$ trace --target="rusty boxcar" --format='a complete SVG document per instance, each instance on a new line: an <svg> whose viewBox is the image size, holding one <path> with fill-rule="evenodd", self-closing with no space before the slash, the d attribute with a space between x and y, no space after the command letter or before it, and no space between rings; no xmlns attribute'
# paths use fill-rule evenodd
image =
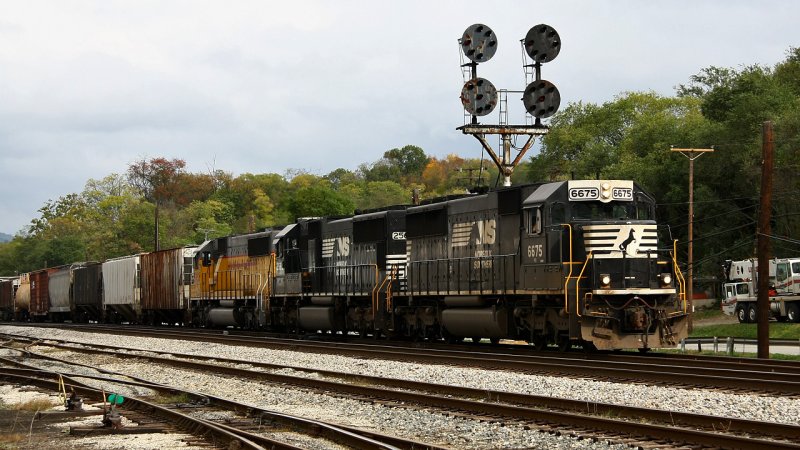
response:
<svg viewBox="0 0 800 450"><path fill-rule="evenodd" d="M30 301L29 314L32 320L42 321L48 316L50 309L49 286L49 274L58 269L43 269L31 272L29 277L30 283Z"/></svg>
<svg viewBox="0 0 800 450"><path fill-rule="evenodd" d="M192 317L185 317L188 313L188 304L193 272L193 259L197 246L192 246L154 252L141 255L141 296L142 322L151 324L170 323L188 323Z"/></svg>
<svg viewBox="0 0 800 450"><path fill-rule="evenodd" d="M0 279L0 320L9 320L12 318L14 310L14 278L5 278Z"/></svg>

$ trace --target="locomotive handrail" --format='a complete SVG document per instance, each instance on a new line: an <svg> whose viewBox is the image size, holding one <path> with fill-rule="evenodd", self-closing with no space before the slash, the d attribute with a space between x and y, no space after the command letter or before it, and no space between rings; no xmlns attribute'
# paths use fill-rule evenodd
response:
<svg viewBox="0 0 800 450"><path fill-rule="evenodd" d="M571 224L561 224L562 227L567 227L569 234L569 272L566 278L564 288L564 303L565 313L569 315L568 296L568 285L572 276L573 269L573 265L572 228Z"/></svg>
<svg viewBox="0 0 800 450"><path fill-rule="evenodd" d="M379 285L377 282L379 279L379 274L378 270L377 265L374 265L376 270L376 286L373 289L373 322L374 324L375 316L378 304L378 298L379 294L389 279L391 275L391 271L387 272L387 273L383 280Z"/></svg>
<svg viewBox="0 0 800 450"><path fill-rule="evenodd" d="M389 277L389 281L387 289L387 310L391 311L393 309L392 294L392 288L393 282L395 278L395 275L398 271L398 265L392 265Z"/></svg>
<svg viewBox="0 0 800 450"><path fill-rule="evenodd" d="M372 305L373 327L375 323L375 318L377 307L377 295L379 275L379 270L377 264L373 264L375 271L375 285L372 290Z"/></svg>
<svg viewBox="0 0 800 450"><path fill-rule="evenodd" d="M578 317L582 317L580 310L579 303L580 297L579 293L580 285L580 280L582 277L585 270L588 265L589 261L593 259L592 251L590 251L576 280L576 313Z"/></svg>
<svg viewBox="0 0 800 450"><path fill-rule="evenodd" d="M688 311L688 303L686 298L685 281L682 273L679 268L676 257L677 253L677 240L673 240L673 252L671 252L671 255L673 263L673 271L675 274L678 281L679 287L679 297L683 302L683 312L686 314Z"/></svg>
<svg viewBox="0 0 800 450"><path fill-rule="evenodd" d="M380 279L376 263L370 264L358 264L335 266L316 266L312 269L304 268L304 271L311 273L312 285L310 290L305 293L310 294L356 294L356 288L361 289L361 293L371 291L378 283ZM343 285L333 280L325 282L325 286L320 282L322 275L326 273L330 274L334 277L346 276L352 276L352 282ZM369 275L364 274L365 269L375 268L374 282L368 281Z"/></svg>
<svg viewBox="0 0 800 450"><path fill-rule="evenodd" d="M462 280L462 262L476 261L497 260L502 262L503 282L507 290L508 276L505 274L506 270L505 260L509 258L516 258L520 253L514 253L485 256L471 256L447 258L420 260L408 262L410 276L415 273L419 274L424 267L426 274L430 275L431 271L430 267L433 263L436 276L435 286L431 286L430 276L424 277L420 277L426 280L425 286L412 284L407 287L407 291L412 294L425 292L429 293L433 291L437 294L441 294L441 282L438 276L440 266L444 265L447 268L446 287L447 292L451 289L451 282L455 282L457 286L461 286ZM500 273L493 263L491 268L492 274L491 280L485 278L483 273L484 265L481 263L478 269L480 271L477 281L481 284L477 291L483 294L486 289L496 289L494 274ZM492 281L492 286L487 288L482 283ZM452 268L456 268L454 278L451 277ZM473 281L471 274L466 281ZM467 264L468 273L471 266Z"/></svg>

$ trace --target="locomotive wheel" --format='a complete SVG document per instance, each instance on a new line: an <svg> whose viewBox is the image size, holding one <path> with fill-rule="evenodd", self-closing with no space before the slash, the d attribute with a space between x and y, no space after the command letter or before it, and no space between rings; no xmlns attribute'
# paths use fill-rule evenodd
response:
<svg viewBox="0 0 800 450"><path fill-rule="evenodd" d="M739 323L747 323L746 307L741 306L743 305L739 305L736 307L735 314Z"/></svg>
<svg viewBox="0 0 800 450"><path fill-rule="evenodd" d="M448 334L445 338L446 343L449 344L453 345L454 344L458 344L463 342L463 338L458 337L449 335Z"/></svg>
<svg viewBox="0 0 800 450"><path fill-rule="evenodd" d="M792 303L787 306L787 318L789 322L796 323L800 323L800 307L796 303Z"/></svg>

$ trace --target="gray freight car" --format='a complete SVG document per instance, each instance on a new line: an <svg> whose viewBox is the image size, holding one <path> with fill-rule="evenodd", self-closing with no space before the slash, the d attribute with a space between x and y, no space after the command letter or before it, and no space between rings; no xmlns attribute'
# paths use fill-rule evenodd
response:
<svg viewBox="0 0 800 450"><path fill-rule="evenodd" d="M140 254L108 260L102 263L102 280L103 288L102 305L105 322L119 323L125 321L132 323L136 322L141 311L140 268Z"/></svg>

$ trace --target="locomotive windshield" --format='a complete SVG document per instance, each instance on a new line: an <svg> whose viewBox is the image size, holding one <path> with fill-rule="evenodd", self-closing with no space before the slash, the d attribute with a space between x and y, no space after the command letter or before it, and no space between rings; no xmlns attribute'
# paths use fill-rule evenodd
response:
<svg viewBox="0 0 800 450"><path fill-rule="evenodd" d="M573 220L589 220L593 221L614 220L652 220L653 218L649 205L643 203L627 202L615 202L611 203L593 202L577 202L572 204L571 211Z"/></svg>

